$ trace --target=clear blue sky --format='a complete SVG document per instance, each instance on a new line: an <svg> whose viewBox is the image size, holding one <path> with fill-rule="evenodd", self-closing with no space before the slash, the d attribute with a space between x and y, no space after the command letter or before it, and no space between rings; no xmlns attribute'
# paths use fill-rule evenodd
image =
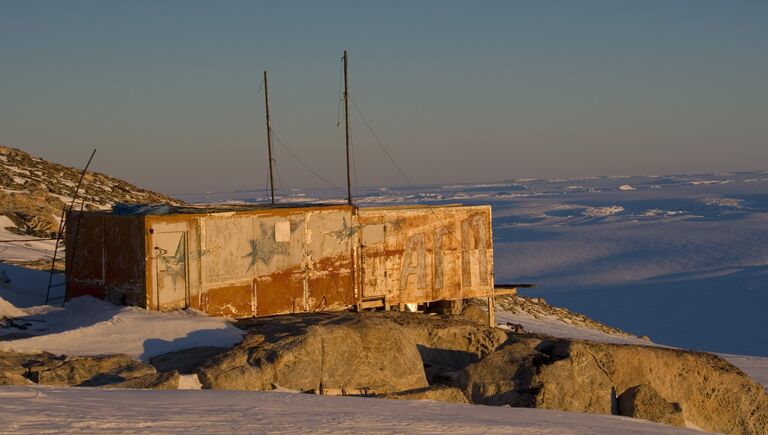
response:
<svg viewBox="0 0 768 435"><path fill-rule="evenodd" d="M0 1L0 142L68 165L81 166L93 147L99 148L93 168L166 193L265 187L266 145L262 94L258 94L262 70L269 69L275 133L324 177L343 186L343 128L336 128L341 51L350 49L352 97L413 183L486 181L525 177L560 177L611 174L656 174L768 169L768 1L368 1ZM404 184L355 113L352 119L358 182L365 185ZM285 187L323 186L277 145L277 161Z"/></svg>

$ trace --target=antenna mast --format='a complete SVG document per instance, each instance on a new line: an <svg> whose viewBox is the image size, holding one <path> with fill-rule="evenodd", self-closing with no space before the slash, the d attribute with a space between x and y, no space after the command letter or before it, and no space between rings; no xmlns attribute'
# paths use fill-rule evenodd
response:
<svg viewBox="0 0 768 435"><path fill-rule="evenodd" d="M268 83L267 71L265 70L263 74L263 79L265 100L266 116L267 136L269 167L269 171L271 194L271 203L275 205L275 196L274 185L273 168L272 145L272 134L270 112L269 104Z"/></svg>
<svg viewBox="0 0 768 435"><path fill-rule="evenodd" d="M348 51L344 50L343 62L344 82L344 113L346 148L346 167L348 198L348 204L353 205L351 187L350 164L350 146L351 136L349 120L349 104L348 75Z"/></svg>

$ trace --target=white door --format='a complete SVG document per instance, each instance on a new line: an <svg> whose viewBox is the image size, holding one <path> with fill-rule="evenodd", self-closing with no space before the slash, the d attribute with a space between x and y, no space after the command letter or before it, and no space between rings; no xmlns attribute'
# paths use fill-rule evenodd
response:
<svg viewBox="0 0 768 435"><path fill-rule="evenodd" d="M189 300L187 278L188 269L187 260L187 235L185 231L178 231L174 232L155 233L153 238L154 244L153 248L155 261L156 282L158 310L169 310L189 307Z"/></svg>

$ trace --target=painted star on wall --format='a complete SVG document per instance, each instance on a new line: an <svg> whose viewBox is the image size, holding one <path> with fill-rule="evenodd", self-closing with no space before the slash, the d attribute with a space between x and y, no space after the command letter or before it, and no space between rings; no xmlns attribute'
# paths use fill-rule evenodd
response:
<svg viewBox="0 0 768 435"><path fill-rule="evenodd" d="M359 228L358 226L349 226L345 218L342 222L342 227L338 230L329 233L339 240L347 240L351 238L358 232Z"/></svg>
<svg viewBox="0 0 768 435"><path fill-rule="evenodd" d="M170 277L172 281L174 289L176 288L179 278L186 279L186 244L184 234L179 239L174 255L166 255L168 252L157 247L155 248L161 250L161 254L158 258L164 267L163 274Z"/></svg>
<svg viewBox="0 0 768 435"><path fill-rule="evenodd" d="M289 248L289 242L276 242L274 226L267 225L260 223L260 236L253 240L249 240L250 251L243 256L243 258L250 258L250 262L248 270L252 269L258 261L267 266L272 258L276 255L288 254Z"/></svg>

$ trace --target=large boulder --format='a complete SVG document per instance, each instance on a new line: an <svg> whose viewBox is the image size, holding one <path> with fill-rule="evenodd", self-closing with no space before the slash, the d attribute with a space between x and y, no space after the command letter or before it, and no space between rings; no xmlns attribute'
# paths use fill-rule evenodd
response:
<svg viewBox="0 0 768 435"><path fill-rule="evenodd" d="M156 373L155 369L149 365L138 362L125 355L110 355L106 356L67 356L60 358L52 359L30 366L28 375L30 379L39 384L65 386L99 386L114 383L118 383L128 379Z"/></svg>
<svg viewBox="0 0 768 435"><path fill-rule="evenodd" d="M27 366L45 361L53 357L53 354L43 353L22 353L10 351L0 351L0 385L26 385L31 383L27 377L28 371Z"/></svg>
<svg viewBox="0 0 768 435"><path fill-rule="evenodd" d="M651 385L640 385L629 388L618 397L618 406L619 414L625 416L649 420L675 426L685 426L685 422L680 404L667 402Z"/></svg>
<svg viewBox="0 0 768 435"><path fill-rule="evenodd" d="M44 385L67 386L80 386L114 388L133 388L176 389L179 382L179 375L177 371L158 373L154 367L134 360L125 355L89 356L57 356L46 352L36 353L23 353L0 351L0 385L27 385L33 382Z"/></svg>
<svg viewBox="0 0 768 435"><path fill-rule="evenodd" d="M428 316L406 313L393 313L382 317L402 326L416 344L424 364L428 366L439 366L460 370L470 364L478 361L494 351L509 339L508 335L502 330L481 325L458 316L444 317Z"/></svg>
<svg viewBox="0 0 768 435"><path fill-rule="evenodd" d="M336 390L348 393L364 392L373 394L399 391L428 386L421 358L414 342L404 328L384 318L355 316L339 322L317 323L300 329L298 333L280 332L269 334L252 333L231 350L214 358L199 370L199 378L204 388L248 390L264 390L284 388L302 391Z"/></svg>
<svg viewBox="0 0 768 435"><path fill-rule="evenodd" d="M653 347L596 343L576 340L532 338L521 338L516 342L502 347L484 359L467 367L457 381L473 403L535 407L560 410L619 414L618 397L639 385L647 385L666 403L678 403L684 419L705 430L735 434L768 433L768 399L763 388L738 369L721 358L707 353ZM669 413L646 412L644 417L664 423L670 421ZM633 397L630 391L624 400Z"/></svg>
<svg viewBox="0 0 768 435"><path fill-rule="evenodd" d="M351 393L379 394L428 387L429 381L442 376L447 372L457 373L469 364L481 360L509 338L503 331L478 325L470 321L456 317L427 316L413 313L386 312L349 314L286 316L250 320L239 325L251 331L238 346L223 354L213 358L198 371L204 388L259 390L285 388L306 391L330 390Z"/></svg>

